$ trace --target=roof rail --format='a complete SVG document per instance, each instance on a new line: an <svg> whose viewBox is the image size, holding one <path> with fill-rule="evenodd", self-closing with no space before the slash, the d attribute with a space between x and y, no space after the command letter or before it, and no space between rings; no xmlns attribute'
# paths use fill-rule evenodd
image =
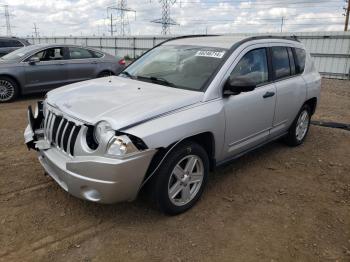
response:
<svg viewBox="0 0 350 262"><path fill-rule="evenodd" d="M281 39L295 41L300 42L297 37L296 35L288 36L284 36L268 35L263 35L259 36L254 36L246 38L245 41L253 40L266 39Z"/></svg>
<svg viewBox="0 0 350 262"><path fill-rule="evenodd" d="M156 46L158 46L170 41L181 39L191 38L202 37L208 37L219 36L221 35L216 35L212 34L208 35L209 34L197 34L195 35L185 35L171 38L167 39L164 41L163 41Z"/></svg>

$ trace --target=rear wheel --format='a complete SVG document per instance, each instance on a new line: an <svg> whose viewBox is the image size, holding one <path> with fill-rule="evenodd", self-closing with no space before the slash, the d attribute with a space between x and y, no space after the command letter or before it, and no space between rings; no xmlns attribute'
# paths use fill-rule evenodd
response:
<svg viewBox="0 0 350 262"><path fill-rule="evenodd" d="M289 130L288 134L286 138L286 143L291 146L297 146L303 143L308 133L311 120L311 111L310 107L306 104L305 103L299 112L298 116L297 116Z"/></svg>
<svg viewBox="0 0 350 262"><path fill-rule="evenodd" d="M14 100L18 95L18 86L16 82L10 78L6 77L0 77L0 103L9 102Z"/></svg>
<svg viewBox="0 0 350 262"><path fill-rule="evenodd" d="M203 191L208 178L209 166L209 160L206 152L202 147L195 143L187 142L179 145L170 152L168 156L164 161L156 175L153 184L153 195L154 199L161 211L167 214L174 215L184 212L193 206L199 199Z"/></svg>

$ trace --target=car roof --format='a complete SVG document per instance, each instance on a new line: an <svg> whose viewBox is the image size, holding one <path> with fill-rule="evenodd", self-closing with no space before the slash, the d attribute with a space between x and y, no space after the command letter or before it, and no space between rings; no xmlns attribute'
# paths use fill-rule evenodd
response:
<svg viewBox="0 0 350 262"><path fill-rule="evenodd" d="M0 39L8 39L23 40L27 40L23 38L22 38L7 36L0 36Z"/></svg>
<svg viewBox="0 0 350 262"><path fill-rule="evenodd" d="M163 42L164 45L188 45L203 46L221 48L228 49L237 44L250 41L259 40L266 40L267 42L273 40L285 40L286 42L295 41L300 42L294 37L286 37L266 35L249 36L239 35L201 35L197 36L195 35L193 36L183 36L167 40L167 41Z"/></svg>
<svg viewBox="0 0 350 262"><path fill-rule="evenodd" d="M104 52L100 50L86 46L80 45L66 44L52 43L54 44L48 43L41 43L37 44L31 45L38 48L42 48L59 47L75 47L88 49L93 51L102 53L106 55L107 53Z"/></svg>
<svg viewBox="0 0 350 262"><path fill-rule="evenodd" d="M37 44L34 44L34 46L43 47L75 47L86 48L90 49L92 48L80 45L67 44L53 43L41 43Z"/></svg>

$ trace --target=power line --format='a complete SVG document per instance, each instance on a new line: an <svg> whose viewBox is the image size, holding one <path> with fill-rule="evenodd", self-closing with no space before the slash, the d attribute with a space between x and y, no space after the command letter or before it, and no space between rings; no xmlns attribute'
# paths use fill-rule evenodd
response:
<svg viewBox="0 0 350 262"><path fill-rule="evenodd" d="M242 0L237 0L235 1L231 0L211 1L193 1L189 0L185 1L184 0L180 0L180 5L185 4L201 4L205 5L214 4L216 5L220 3L226 3L237 4L244 3L242 4L261 5L291 5L308 4L312 4L316 5L326 3L337 3L341 4L342 2L343 1L336 0L332 0L326 1L328 0L322 1L297 1L293 2L291 1L287 2L283 1L275 1L271 2L267 1L261 2Z"/></svg>
<svg viewBox="0 0 350 262"><path fill-rule="evenodd" d="M188 4L198 6L197 8L215 8L215 10L222 10L222 9L226 10L230 7L237 7L240 9L266 9L277 8L281 7L290 9L311 8L326 8L328 9L336 7L336 8L341 8L342 1L337 0L313 1L302 1L286 2L282 1L266 2L260 2L243 0L239 0L233 1L235 0L208 1L204 1L180 0L180 8L184 4ZM217 5L219 4L229 4L224 6ZM334 4L339 3L339 7Z"/></svg>
<svg viewBox="0 0 350 262"><path fill-rule="evenodd" d="M339 19L343 19L343 17L337 16L331 16L329 17L319 17L321 18L313 17L308 18L306 17L292 17L284 18L284 20L294 20L292 21L299 20L320 20ZM177 17L177 19L186 19L186 21L199 22L231 22L236 20L230 19L207 19L203 20L199 19L187 19L187 17ZM254 18L253 21L257 20L272 21L279 21L282 19L280 18ZM251 19L248 21L252 21Z"/></svg>

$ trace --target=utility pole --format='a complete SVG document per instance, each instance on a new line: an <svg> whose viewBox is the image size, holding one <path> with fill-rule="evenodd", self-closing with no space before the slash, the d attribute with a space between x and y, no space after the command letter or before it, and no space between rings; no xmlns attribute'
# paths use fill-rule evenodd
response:
<svg viewBox="0 0 350 262"><path fill-rule="evenodd" d="M152 20L151 22L155 23L159 23L162 24L162 33L163 35L167 35L170 34L170 26L173 25L177 25L177 24L170 16L170 9L171 5L175 4L176 0L159 0L159 1L162 5L162 18L160 19Z"/></svg>
<svg viewBox="0 0 350 262"><path fill-rule="evenodd" d="M8 8L8 5L4 5L5 12L6 28L7 36L11 36L12 34L10 20L10 16Z"/></svg>
<svg viewBox="0 0 350 262"><path fill-rule="evenodd" d="M36 24L37 23L34 23L34 27L33 28L34 32L34 36L37 38L39 38L39 33L38 29L39 29Z"/></svg>
<svg viewBox="0 0 350 262"><path fill-rule="evenodd" d="M345 15L346 19L345 17L345 24L344 31L348 31L349 16L350 10L350 0L346 0L347 4L347 8L344 8L345 12L346 12Z"/></svg>
<svg viewBox="0 0 350 262"><path fill-rule="evenodd" d="M112 37L113 35L113 30L114 32L113 28L114 30L113 21L113 15L111 12L110 17L110 31Z"/></svg>
<svg viewBox="0 0 350 262"><path fill-rule="evenodd" d="M284 18L282 15L281 21L281 25L280 32L282 33L283 32Z"/></svg>

